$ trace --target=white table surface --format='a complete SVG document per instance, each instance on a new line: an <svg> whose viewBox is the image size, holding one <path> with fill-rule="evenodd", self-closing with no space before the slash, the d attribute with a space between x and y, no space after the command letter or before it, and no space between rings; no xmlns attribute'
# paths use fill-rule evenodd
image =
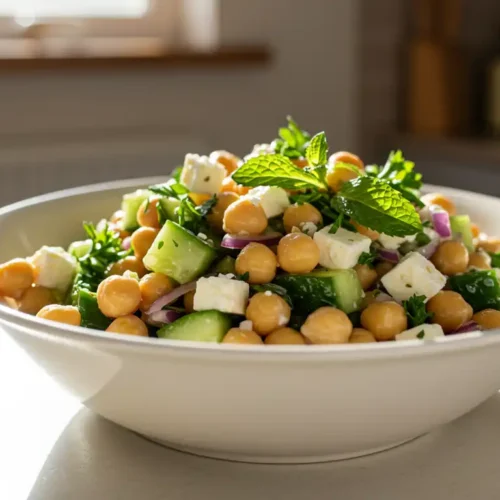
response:
<svg viewBox="0 0 500 500"><path fill-rule="evenodd" d="M370 457L335 463L301 466L273 466L238 464L195 457L160 447L91 413L63 392L20 351L0 329L0 500L13 500L260 500L284 498L288 500L358 499L381 500L470 500L500 499L500 395L494 397L477 409L459 420L407 445Z"/></svg>

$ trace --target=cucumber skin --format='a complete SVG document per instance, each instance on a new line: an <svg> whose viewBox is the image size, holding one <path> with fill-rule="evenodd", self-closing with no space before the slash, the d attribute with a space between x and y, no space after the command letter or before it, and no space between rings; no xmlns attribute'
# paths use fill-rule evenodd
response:
<svg viewBox="0 0 500 500"><path fill-rule="evenodd" d="M205 342L220 343L231 327L231 320L228 315L215 310L206 310L192 313L182 317L174 322L164 326L157 332L158 338L177 340Z"/></svg>
<svg viewBox="0 0 500 500"><path fill-rule="evenodd" d="M121 207L124 212L123 225L123 229L126 231L132 232L140 227L137 221L137 213L139 208L143 201L147 199L151 193L147 190L141 189L123 196L122 203Z"/></svg>
<svg viewBox="0 0 500 500"><path fill-rule="evenodd" d="M105 330L112 323L112 319L106 317L99 309L97 301L96 294L84 289L79 289L77 296L77 306L81 315L81 326L99 330Z"/></svg>
<svg viewBox="0 0 500 500"><path fill-rule="evenodd" d="M470 219L468 215L457 215L455 216L450 216L450 225L453 233L457 234L461 234L463 244L465 245L470 252L472 252L475 250L473 242L472 228Z"/></svg>
<svg viewBox="0 0 500 500"><path fill-rule="evenodd" d="M226 256L214 265L213 270L215 273L228 274L234 274L236 273L235 268L235 259L230 256Z"/></svg>
<svg viewBox="0 0 500 500"><path fill-rule="evenodd" d="M184 284L191 281L204 274L208 269L217 256L216 250L176 223L168 220L158 234L143 260L146 267L155 272L159 272L165 274L179 283Z"/></svg>
<svg viewBox="0 0 500 500"><path fill-rule="evenodd" d="M282 275L275 278L274 282L286 289L294 305L294 314L300 315L307 315L324 306L333 306L338 308L349 314L359 309L362 297L362 290L354 270L335 270L333 271L318 271L305 275ZM335 282L340 276L345 276L356 289L353 294L357 296L352 304L343 304L339 298Z"/></svg>
<svg viewBox="0 0 500 500"><path fill-rule="evenodd" d="M500 310L500 285L495 270L485 270L468 272L463 274L450 277L448 282L452 290L460 294L468 304L469 303L472 307L475 313L488 308Z"/></svg>

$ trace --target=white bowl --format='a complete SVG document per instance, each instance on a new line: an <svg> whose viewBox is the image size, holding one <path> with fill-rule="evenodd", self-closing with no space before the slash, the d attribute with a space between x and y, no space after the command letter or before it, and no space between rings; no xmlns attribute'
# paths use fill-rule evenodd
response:
<svg viewBox="0 0 500 500"><path fill-rule="evenodd" d="M500 335L495 332L463 334L436 341L413 341L358 345L326 346L250 346L212 345L124 336L46 322L0 306L0 321L5 331L63 386L76 395L83 404L108 419L163 444L201 455L241 461L273 463L315 462L354 457L390 448L419 436L466 413L495 393L500 387ZM122 194L161 179L143 179L90 186L31 199L0 210L0 262L18 256L28 256L43 244L63 245L82 237L81 220L96 220L112 213L119 205ZM500 199L444 188L431 187L453 197L461 211L468 213L487 232L499 234Z"/></svg>

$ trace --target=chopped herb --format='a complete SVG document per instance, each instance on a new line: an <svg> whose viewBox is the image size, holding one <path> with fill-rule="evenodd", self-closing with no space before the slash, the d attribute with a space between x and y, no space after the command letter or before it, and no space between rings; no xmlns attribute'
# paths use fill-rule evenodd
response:
<svg viewBox="0 0 500 500"><path fill-rule="evenodd" d="M279 139L274 140L273 143L276 153L292 159L297 159L305 156L308 144L311 138L310 134L300 128L296 122L289 116L287 117L288 123L288 127L279 128Z"/></svg>
<svg viewBox="0 0 500 500"><path fill-rule="evenodd" d="M240 275L236 275L235 278L236 280L243 281L248 281L250 274L249 276L249 272L246 272Z"/></svg>
<svg viewBox="0 0 500 500"><path fill-rule="evenodd" d="M419 339L423 339L425 335L425 331L423 330L422 330L415 336Z"/></svg>
<svg viewBox="0 0 500 500"><path fill-rule="evenodd" d="M203 180L205 181L203 182L208 182L210 180L210 176L206 176Z"/></svg>
<svg viewBox="0 0 500 500"><path fill-rule="evenodd" d="M412 285L410 284L405 284L406 288L412 288Z"/></svg>
<svg viewBox="0 0 500 500"><path fill-rule="evenodd" d="M269 283L270 284L256 285L252 285L251 288L253 292L257 293L261 293L270 292L280 296L287 302L290 307L294 307L292 301L285 288L277 284Z"/></svg>
<svg viewBox="0 0 500 500"><path fill-rule="evenodd" d="M432 314L428 313L426 310L425 301L427 297L423 296L414 295L408 299L402 302L404 308L407 316L410 327L415 327L420 325L424 323L428 320L432 318Z"/></svg>
<svg viewBox="0 0 500 500"><path fill-rule="evenodd" d="M375 266L375 261L377 260L378 256L377 251L374 247L370 248L370 252L363 252L360 256L358 260L358 264L362 265L366 265L371 268L373 269Z"/></svg>
<svg viewBox="0 0 500 500"><path fill-rule="evenodd" d="M491 267L494 268L500 268L500 253L489 253L489 254L491 258Z"/></svg>
<svg viewBox="0 0 500 500"><path fill-rule="evenodd" d="M344 214L340 214L335 221L331 226L328 232L331 234L335 234L341 226L343 222L344 218Z"/></svg>
<svg viewBox="0 0 500 500"><path fill-rule="evenodd" d="M415 239L415 241L419 247L427 245L429 242L430 244L431 239L428 235L422 232L420 233L418 233Z"/></svg>
<svg viewBox="0 0 500 500"><path fill-rule="evenodd" d="M146 200L145 206L144 208L144 212L147 213L151 202L151 198L149 196Z"/></svg>
<svg viewBox="0 0 500 500"><path fill-rule="evenodd" d="M180 245L174 240L172 240L173 243L175 247L178 247Z"/></svg>
<svg viewBox="0 0 500 500"><path fill-rule="evenodd" d="M164 245L164 241L159 241L158 245L158 249L161 249Z"/></svg>
<svg viewBox="0 0 500 500"><path fill-rule="evenodd" d="M309 165L316 167L324 165L327 163L328 149L328 145L325 133L324 132L320 132L313 137L310 142L307 148L305 155L308 161Z"/></svg>

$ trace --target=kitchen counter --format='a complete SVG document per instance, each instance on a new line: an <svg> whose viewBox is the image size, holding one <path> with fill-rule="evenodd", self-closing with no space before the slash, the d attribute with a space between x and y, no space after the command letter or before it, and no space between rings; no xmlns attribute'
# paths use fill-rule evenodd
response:
<svg viewBox="0 0 500 500"><path fill-rule="evenodd" d="M261 500L283 498L290 500L329 500L333 498L344 500L424 500L442 499L465 500L473 499L490 500L500 498L500 479L498 471L500 460L500 395L495 396L468 415L430 434L398 448L368 457L327 464L296 466L272 466L241 464L200 458L160 447L95 415L81 406L57 386L0 330L0 477L0 500ZM304 439L307 439L307 425L304 425Z"/></svg>

